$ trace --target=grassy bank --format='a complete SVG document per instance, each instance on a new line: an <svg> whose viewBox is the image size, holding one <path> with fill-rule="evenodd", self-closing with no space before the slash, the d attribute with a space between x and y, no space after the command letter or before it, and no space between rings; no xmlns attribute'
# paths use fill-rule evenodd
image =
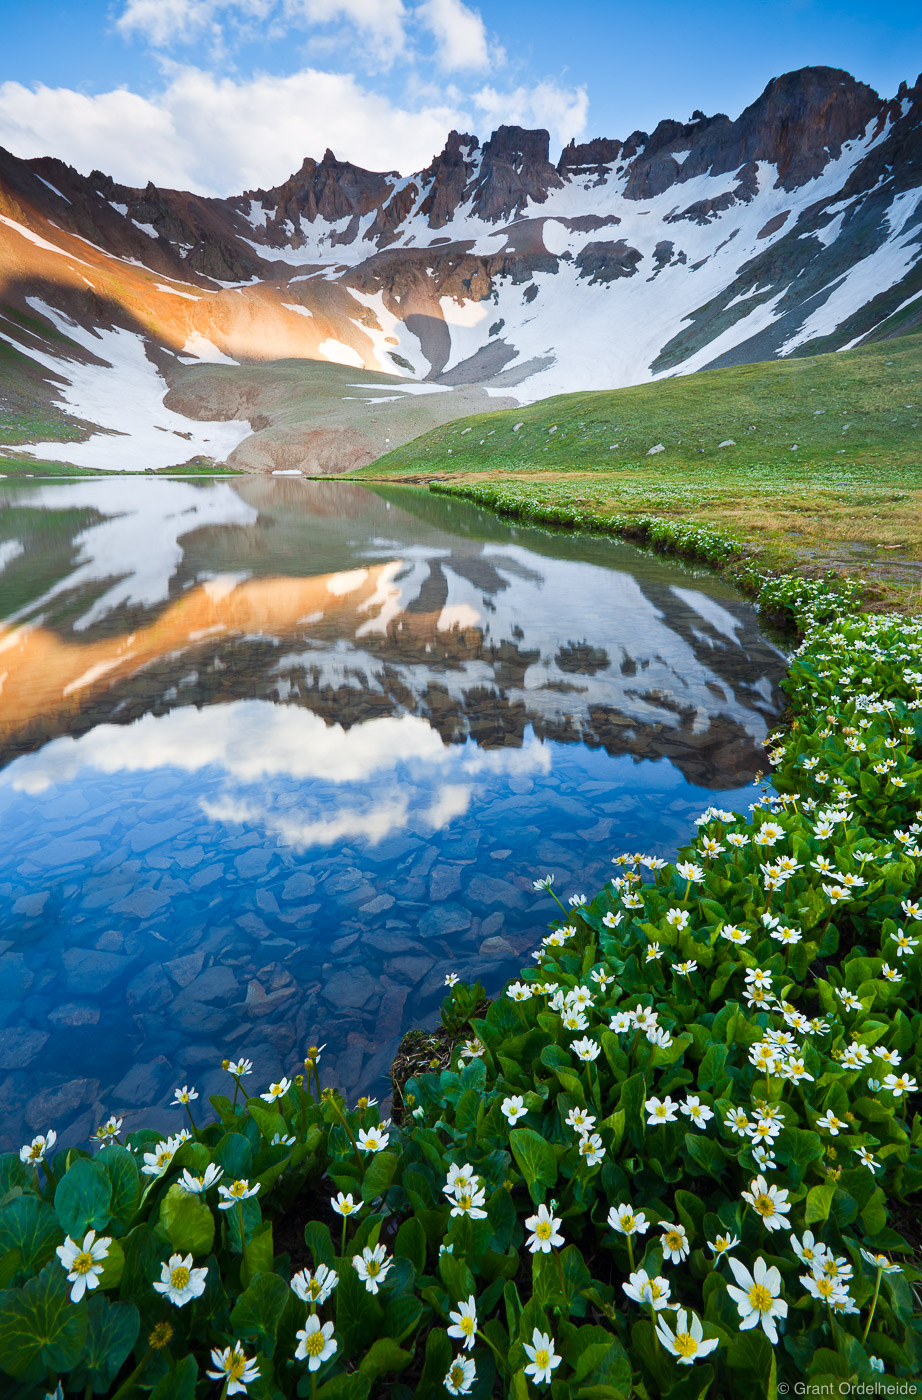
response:
<svg viewBox="0 0 922 1400"><path fill-rule="evenodd" d="M855 585L754 575L759 602L802 632L789 679L791 722L769 745L777 798L767 794L748 819L711 809L674 864L616 852L611 885L587 900L536 876L536 894L555 914L530 966L478 1017L479 988L451 987L442 1018L468 1032L449 1069L409 1079L400 1123L381 1123L375 1103L348 1104L323 1081L323 1057L312 1050L283 1082L249 1092L249 1064L226 1064L233 1096L212 1098L216 1122L201 1128L194 1095L177 1109L177 1134L168 1140L106 1124L99 1151L50 1154L40 1142L0 1160L0 1366L24 1397L42 1398L61 1377L68 1392L172 1400L236 1393L341 1400L550 1395L556 1400L772 1400L781 1390L820 1395L900 1379L909 1395L922 1366L918 1200L922 1179L922 979L918 784L922 771L922 622L861 614ZM741 557L740 544L711 530L648 521L646 539L728 566ZM83 1295L81 1269L97 1269L95 1290Z"/></svg>
<svg viewBox="0 0 922 1400"><path fill-rule="evenodd" d="M620 516L654 515L706 523L729 532L768 566L800 566L815 573L831 568L880 580L884 598L903 607L922 582L922 402L918 389L922 360L922 336L912 336L848 352L706 372L617 391L559 396L521 409L466 418L430 433L379 459L360 476L454 480L523 486L546 498L549 489L562 507Z"/></svg>

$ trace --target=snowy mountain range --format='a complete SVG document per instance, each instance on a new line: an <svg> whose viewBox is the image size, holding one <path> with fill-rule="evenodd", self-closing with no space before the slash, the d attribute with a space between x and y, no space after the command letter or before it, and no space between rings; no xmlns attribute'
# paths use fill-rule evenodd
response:
<svg viewBox="0 0 922 1400"><path fill-rule="evenodd" d="M548 133L501 126L485 143L455 131L426 170L407 176L366 171L325 153L278 187L220 200L157 188L131 189L94 170L87 178L50 157L24 161L0 152L0 336L13 355L1 383L14 414L32 393L64 410L75 441L32 443L34 454L91 465L160 466L200 453L258 469L352 467L438 422L479 408L524 402L571 390L612 388L715 366L840 349L922 326L922 79L886 100L841 70L811 67L776 79L736 120L695 112L689 122L662 121L653 132L568 145L551 164ZM307 408L290 362L341 367L320 385L315 371ZM285 388L269 368L285 361Z"/></svg>

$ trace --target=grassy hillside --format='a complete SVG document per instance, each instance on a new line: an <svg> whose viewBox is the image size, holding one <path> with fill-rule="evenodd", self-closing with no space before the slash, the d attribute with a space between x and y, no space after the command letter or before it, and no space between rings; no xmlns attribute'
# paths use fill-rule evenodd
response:
<svg viewBox="0 0 922 1400"><path fill-rule="evenodd" d="M608 471L632 464L657 473L674 466L692 469L786 464L797 468L811 458L838 465L888 466L915 465L922 442L922 334L850 351L790 361L772 361L686 375L626 389L556 396L522 409L478 415L443 426L382 458L365 471L370 474L453 470ZM661 443L665 451L648 460L647 452Z"/></svg>
<svg viewBox="0 0 922 1400"><path fill-rule="evenodd" d="M676 378L622 390L560 396L523 408L454 421L379 459L357 475L389 479L457 476L479 480L512 480L560 500L621 514L647 513L701 520L727 527L770 561L869 570L918 592L922 580L922 458L922 334L846 352L793 361L760 363Z"/></svg>

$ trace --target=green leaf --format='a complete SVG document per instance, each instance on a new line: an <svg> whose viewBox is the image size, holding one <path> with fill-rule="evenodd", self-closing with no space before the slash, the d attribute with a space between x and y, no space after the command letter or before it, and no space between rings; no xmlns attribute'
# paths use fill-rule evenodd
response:
<svg viewBox="0 0 922 1400"><path fill-rule="evenodd" d="M96 1394L104 1394L109 1389L132 1350L140 1330L140 1318L137 1308L132 1304L117 1302L111 1303L97 1293L90 1297L86 1310L88 1319L86 1339L79 1367L74 1376L75 1383L81 1388L89 1379Z"/></svg>
<svg viewBox="0 0 922 1400"><path fill-rule="evenodd" d="M62 1231L55 1213L50 1205L30 1193L15 1198L0 1210L0 1255L13 1250L19 1250L18 1267L33 1272L53 1257L55 1246L62 1241Z"/></svg>
<svg viewBox="0 0 922 1400"><path fill-rule="evenodd" d="M373 1381L386 1374L403 1370L413 1358L413 1353L400 1347L388 1337L382 1337L375 1341L359 1365L359 1371Z"/></svg>
<svg viewBox="0 0 922 1400"><path fill-rule="evenodd" d="M272 1272L273 1258L273 1230L271 1221L263 1221L254 1232L246 1246L246 1261L248 1276L252 1277L261 1272Z"/></svg>
<svg viewBox="0 0 922 1400"><path fill-rule="evenodd" d="M398 1164L398 1157L393 1153L383 1151L375 1154L366 1169L361 1188L362 1199L367 1203L379 1196L383 1196L389 1188Z"/></svg>
<svg viewBox="0 0 922 1400"><path fill-rule="evenodd" d="M472 1087L464 1091L458 1101L455 1110L455 1125L459 1132L468 1133L475 1126L479 1110L483 1101L481 1093Z"/></svg>
<svg viewBox="0 0 922 1400"><path fill-rule="evenodd" d="M215 1233L215 1221L211 1210L199 1195L186 1193L179 1184L175 1182L169 1189L160 1206L160 1221L174 1249L182 1254L192 1253L196 1257L206 1255L211 1251Z"/></svg>
<svg viewBox="0 0 922 1400"><path fill-rule="evenodd" d="M322 1263L332 1267L336 1257L329 1227L319 1221L310 1221L304 1228L305 1244L311 1253L315 1267Z"/></svg>
<svg viewBox="0 0 922 1400"><path fill-rule="evenodd" d="M197 1363L193 1355L189 1354L176 1364L175 1369L162 1377L153 1390L149 1400L194 1400L198 1371Z"/></svg>
<svg viewBox="0 0 922 1400"><path fill-rule="evenodd" d="M805 1222L807 1226L828 1219L837 1188L835 1183L827 1183L810 1188L807 1196L805 1206Z"/></svg>
<svg viewBox="0 0 922 1400"><path fill-rule="evenodd" d="M109 1180L111 1192L110 1209L112 1227L120 1234L128 1228L138 1207L141 1190L139 1172L135 1156L125 1148L116 1143L102 1148L95 1161L102 1167Z"/></svg>
<svg viewBox="0 0 922 1400"><path fill-rule="evenodd" d="M253 1153L249 1139L239 1132L229 1132L219 1142L214 1150L213 1159L216 1164L223 1167L228 1183L241 1179L249 1179L253 1169Z"/></svg>
<svg viewBox="0 0 922 1400"><path fill-rule="evenodd" d="M336 1290L336 1308L337 1334L340 1338L343 1360L367 1344L368 1337L378 1330L376 1324L379 1315L379 1310L372 1296L368 1292L352 1266L341 1271L339 1284Z"/></svg>
<svg viewBox="0 0 922 1400"><path fill-rule="evenodd" d="M357 1373L337 1375L322 1385L317 1391L317 1400L367 1400L371 1387L371 1383L367 1376Z"/></svg>
<svg viewBox="0 0 922 1400"><path fill-rule="evenodd" d="M66 1234L79 1241L90 1228L101 1232L109 1222L112 1191L111 1181L99 1162L79 1157L70 1167L55 1189L54 1208L62 1228Z"/></svg>
<svg viewBox="0 0 922 1400"><path fill-rule="evenodd" d="M526 1181L533 1201L538 1204L544 1201L548 1188L553 1187L557 1179L557 1159L551 1146L541 1135L529 1128L516 1128L510 1132L510 1143L513 1155Z"/></svg>
<svg viewBox="0 0 922 1400"><path fill-rule="evenodd" d="M0 1291L0 1369L17 1378L38 1381L47 1370L55 1374L69 1372L79 1360L87 1330L87 1310L70 1303L68 1283L63 1268L57 1262L48 1265L21 1290Z"/></svg>
<svg viewBox="0 0 922 1400"><path fill-rule="evenodd" d="M444 1378L450 1368L453 1355L451 1341L444 1330L436 1328L429 1332L426 1344L424 1364L420 1380L419 1393L423 1395L444 1396Z"/></svg>
<svg viewBox="0 0 922 1400"><path fill-rule="evenodd" d="M271 1358L274 1352L279 1321L288 1299L289 1290L285 1281L277 1275L269 1273L256 1276L238 1299L231 1314L231 1325L235 1336L255 1341L267 1357Z"/></svg>
<svg viewBox="0 0 922 1400"><path fill-rule="evenodd" d="M11 1152L0 1154L0 1200L7 1196L10 1192L18 1188L23 1189L29 1185L30 1176L29 1171L21 1161L17 1153Z"/></svg>
<svg viewBox="0 0 922 1400"><path fill-rule="evenodd" d="M400 1227L397 1233L394 1248L394 1256L408 1258L418 1273L424 1272L426 1261L426 1235L421 1223L414 1217L410 1217Z"/></svg>
<svg viewBox="0 0 922 1400"><path fill-rule="evenodd" d="M424 1309L419 1299L411 1295L401 1294L388 1297L385 1308L384 1327L389 1337L398 1344L406 1339L416 1328L422 1317Z"/></svg>

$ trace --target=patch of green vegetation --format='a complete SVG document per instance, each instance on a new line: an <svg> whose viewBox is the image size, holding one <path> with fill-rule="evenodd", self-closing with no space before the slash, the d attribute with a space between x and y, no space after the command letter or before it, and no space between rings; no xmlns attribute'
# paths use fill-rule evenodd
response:
<svg viewBox="0 0 922 1400"><path fill-rule="evenodd" d="M49 320L40 319L28 313L7 303L0 303L0 315L40 338L48 340L53 340L79 351L83 349L73 340L64 334Z"/></svg>
<svg viewBox="0 0 922 1400"><path fill-rule="evenodd" d="M618 391L560 396L523 408L457 420L381 458L355 475L395 480L411 478L513 486L523 502L533 500L571 512L623 518L650 515L709 524L732 533L771 566L864 573L881 581L886 603L905 607L910 594L922 601L922 469L922 397L919 392L922 334L843 353L706 372Z"/></svg>

